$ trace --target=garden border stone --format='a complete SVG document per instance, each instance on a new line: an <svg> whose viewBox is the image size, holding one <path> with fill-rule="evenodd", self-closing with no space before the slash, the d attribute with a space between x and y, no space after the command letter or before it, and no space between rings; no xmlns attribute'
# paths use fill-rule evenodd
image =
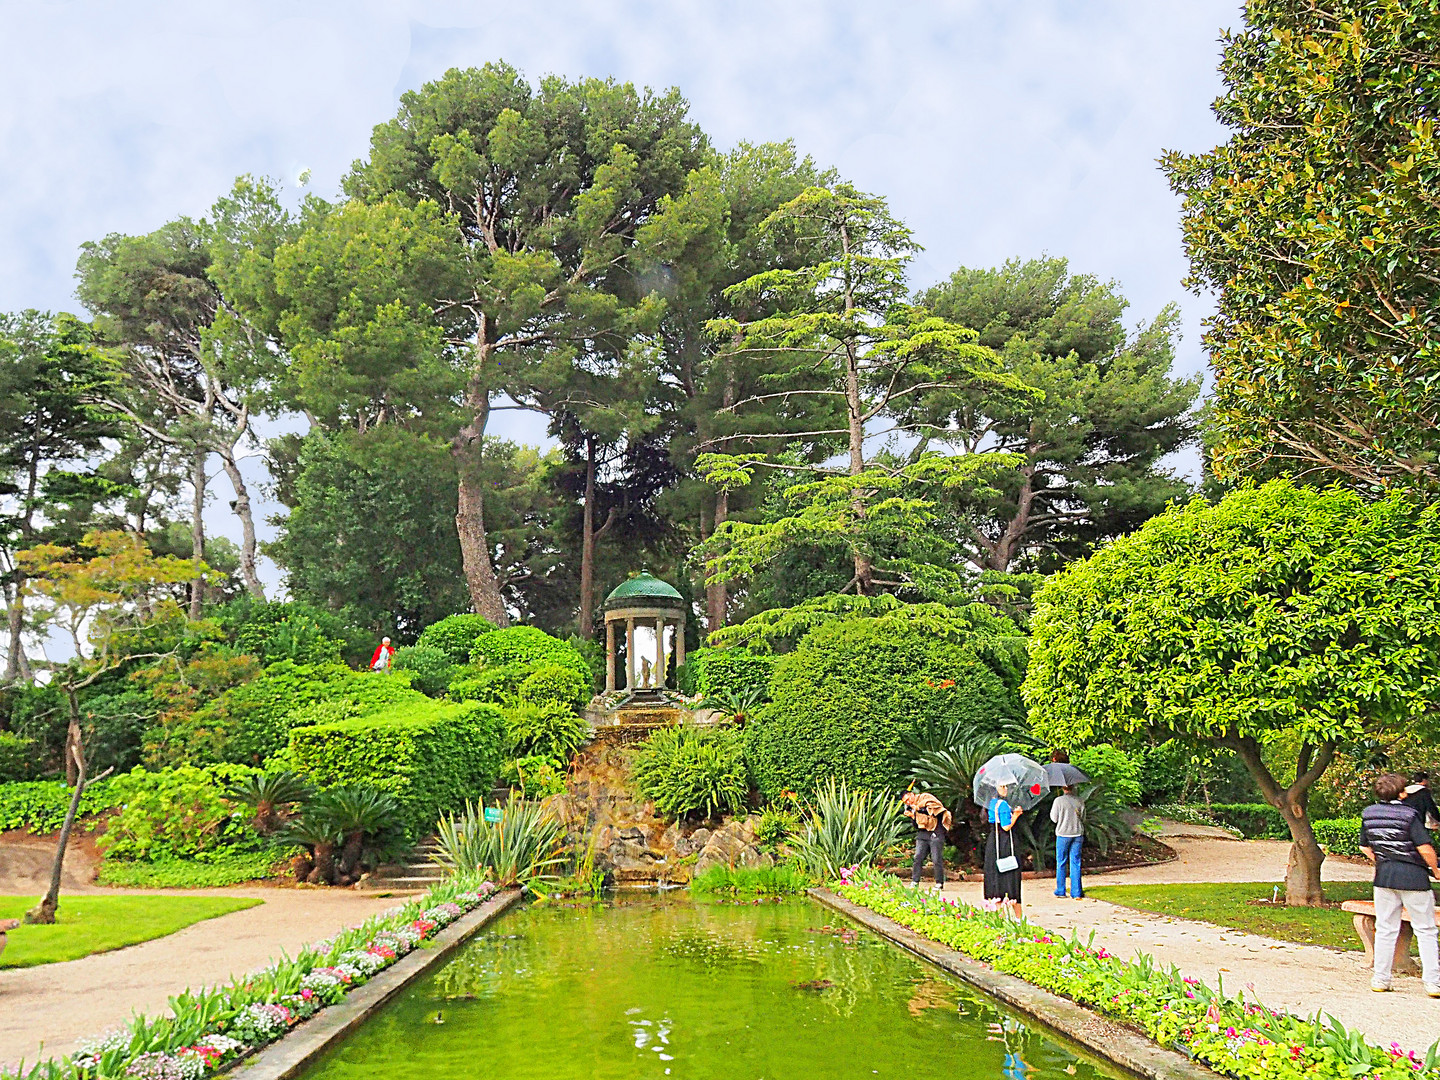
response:
<svg viewBox="0 0 1440 1080"><path fill-rule="evenodd" d="M434 967L473 935L521 899L521 889L509 889L498 894L435 935L428 947L417 948L349 994L340 1002L322 1010L255 1055L237 1064L228 1075L246 1080L289 1080L315 1061L321 1054L372 1016L408 984Z"/></svg>
<svg viewBox="0 0 1440 1080"><path fill-rule="evenodd" d="M881 936L937 966L1038 1022L1041 1026L1130 1073L1151 1080L1218 1080L1219 1074L1176 1051L1163 1048L1144 1035L1065 998L1035 986L1015 976L1001 973L964 953L934 942L886 917L852 903L825 888L812 888L808 894L820 903L848 917Z"/></svg>

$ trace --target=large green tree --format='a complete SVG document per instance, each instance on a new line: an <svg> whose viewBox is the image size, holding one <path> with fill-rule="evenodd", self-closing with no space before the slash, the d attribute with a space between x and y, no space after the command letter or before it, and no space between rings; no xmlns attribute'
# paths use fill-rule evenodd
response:
<svg viewBox="0 0 1440 1080"><path fill-rule="evenodd" d="M1232 752L1244 762L1267 801L1283 815L1293 840L1286 886L1288 903L1312 905L1321 902L1321 851L1306 812L1309 792L1340 749L1370 736L1431 722L1440 681L1440 509L1400 493L1370 504L1342 488L1319 491L1278 480L1235 491L1213 506L1200 499L1173 508L1054 577L1037 593L1028 673L1023 690L1033 727L1055 746L1137 738L1178 739Z"/></svg>
<svg viewBox="0 0 1440 1080"><path fill-rule="evenodd" d="M1189 490L1187 484L1158 463L1193 439L1200 379L1175 379L1171 373L1180 314L1173 304L1129 336L1121 319L1128 304L1115 285L1088 275L1072 275L1064 258L1012 260L995 269L962 269L922 295L922 302L940 316L977 331L979 343L997 351L1005 370L1044 393L1043 399L937 390L917 396L908 417L926 445L948 444L968 453L1014 453L1019 464L991 478L995 494L955 515L969 527L959 538L977 569L1005 572L1024 564L1036 570L1088 552L1098 542L1129 532Z"/></svg>
<svg viewBox="0 0 1440 1080"><path fill-rule="evenodd" d="M1182 219L1193 288L1212 290L1219 303L1205 338L1215 370L1215 467L1225 476L1281 472L1377 488L1440 483L1440 156L1434 123L1440 108L1440 8L1428 3L1346 0L1321 5L1283 0L1248 0L1242 28L1226 35L1221 71L1226 89L1213 108L1233 134L1215 150L1195 155L1171 153L1162 160L1173 189L1185 199Z"/></svg>

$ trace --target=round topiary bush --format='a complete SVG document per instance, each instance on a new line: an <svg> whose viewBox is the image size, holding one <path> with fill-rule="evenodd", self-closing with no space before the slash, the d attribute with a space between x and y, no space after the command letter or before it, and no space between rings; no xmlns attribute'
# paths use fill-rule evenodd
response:
<svg viewBox="0 0 1440 1080"><path fill-rule="evenodd" d="M556 704L575 709L584 705L591 682L587 676L571 667L550 663L539 665L518 686L518 697L521 702L540 706Z"/></svg>
<svg viewBox="0 0 1440 1080"><path fill-rule="evenodd" d="M552 664L570 668L584 675L587 680L593 677L590 668L582 655L574 646L535 627L521 626L489 631L479 636L471 648L470 662L490 667L519 663L531 665Z"/></svg>
<svg viewBox="0 0 1440 1080"><path fill-rule="evenodd" d="M937 725L964 723L986 731L1022 716L1017 692L976 654L982 642L968 643L940 636L897 618L858 618L827 623L809 632L792 652L779 658L770 685L772 701L757 712L746 728L747 753L758 788L772 799L786 789L807 793L828 777L844 781L853 789L898 789L904 786L908 763L901 751L906 738L927 721Z"/></svg>
<svg viewBox="0 0 1440 1080"><path fill-rule="evenodd" d="M702 648L689 655L677 672L677 684L682 692L691 695L708 695L728 692L738 695L753 695L762 701L768 699L769 681L777 657L753 653L744 648L732 647L727 649Z"/></svg>
<svg viewBox="0 0 1440 1080"><path fill-rule="evenodd" d="M452 663L463 664L467 662L478 639L483 635L495 630L495 625L477 614L454 614L426 627L417 639L417 646L439 649L444 652Z"/></svg>
<svg viewBox="0 0 1440 1080"><path fill-rule="evenodd" d="M437 647L424 645L398 648L393 659L393 666L397 670L410 672L412 687L431 696L440 696L446 692L457 668L447 652Z"/></svg>

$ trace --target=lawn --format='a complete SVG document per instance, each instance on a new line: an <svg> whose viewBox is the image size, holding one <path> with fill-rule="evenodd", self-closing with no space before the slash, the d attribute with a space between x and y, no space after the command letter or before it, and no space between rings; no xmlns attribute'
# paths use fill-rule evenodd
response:
<svg viewBox="0 0 1440 1080"><path fill-rule="evenodd" d="M197 922L260 904L258 899L218 897L149 896L62 896L56 926L22 926L8 933L8 944L0 959L0 968L17 968L75 959L94 953L108 951L167 935ZM39 901L36 897L0 897L0 919L18 919Z"/></svg>
<svg viewBox="0 0 1440 1080"><path fill-rule="evenodd" d="M1353 929L1352 916L1336 907L1291 908L1251 902L1271 898L1275 883L1203 884L1085 886L1086 894L1111 903L1154 913L1203 921L1286 941L1360 951L1361 945ZM1336 905L1345 900L1372 898L1371 884L1364 882L1328 882L1324 887L1326 901ZM1283 885L1279 893L1283 902Z"/></svg>

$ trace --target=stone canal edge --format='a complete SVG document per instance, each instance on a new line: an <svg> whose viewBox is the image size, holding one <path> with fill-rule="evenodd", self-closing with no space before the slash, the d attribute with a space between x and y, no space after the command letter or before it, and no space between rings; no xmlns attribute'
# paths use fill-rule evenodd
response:
<svg viewBox="0 0 1440 1080"><path fill-rule="evenodd" d="M498 894L438 933L428 947L417 948L349 994L340 1002L321 1011L257 1054L238 1064L229 1075L246 1080L288 1080L296 1076L328 1049L370 1018L404 987L442 962L457 948L518 901L523 893L518 889L510 889Z"/></svg>
<svg viewBox="0 0 1440 1080"><path fill-rule="evenodd" d="M961 952L936 943L886 917L852 903L822 887L809 890L814 899L1011 1007L1068 1043L1145 1080L1219 1080L1219 1074L1175 1051L1160 1046L1144 1035L1069 1000L1010 975L1000 973Z"/></svg>

